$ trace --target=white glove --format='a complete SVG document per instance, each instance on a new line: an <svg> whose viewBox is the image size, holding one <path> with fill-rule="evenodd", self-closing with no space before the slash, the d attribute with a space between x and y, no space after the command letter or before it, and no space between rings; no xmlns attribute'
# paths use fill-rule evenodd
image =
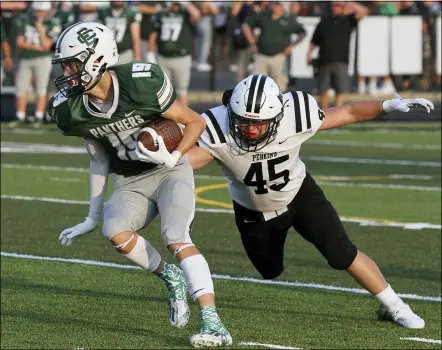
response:
<svg viewBox="0 0 442 350"><path fill-rule="evenodd" d="M62 245L70 246L78 237L82 235L90 232L94 230L99 224L99 223L95 221L88 217L86 217L85 221L71 228L66 229L60 234L59 239L60 240Z"/></svg>
<svg viewBox="0 0 442 350"><path fill-rule="evenodd" d="M387 100L383 101L382 106L383 110L387 113L390 113L396 111L404 112L408 112L412 109L415 109L419 107L422 107L426 109L427 113L430 113L431 110L434 109L434 104L429 100L424 98L408 99L402 99L396 92L394 95L395 98L391 100Z"/></svg>
<svg viewBox="0 0 442 350"><path fill-rule="evenodd" d="M155 63L156 64L157 62L156 57L154 52L149 51L149 52L146 53L146 61L151 63Z"/></svg>
<svg viewBox="0 0 442 350"><path fill-rule="evenodd" d="M140 142L138 142L137 147L135 151L137 155L141 161L150 162L155 164L164 165L170 168L173 168L181 157L183 155L178 151L174 151L170 154L166 147L166 146L162 137L158 135L157 139L159 149L155 152L150 151L144 147L144 145Z"/></svg>

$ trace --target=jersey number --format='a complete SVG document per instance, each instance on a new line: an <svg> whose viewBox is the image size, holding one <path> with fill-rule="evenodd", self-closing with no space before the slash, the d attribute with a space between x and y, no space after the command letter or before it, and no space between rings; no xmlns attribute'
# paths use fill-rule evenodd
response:
<svg viewBox="0 0 442 350"><path fill-rule="evenodd" d="M122 42L123 39L126 32L127 22L126 18L120 18L116 19L110 18L106 18L106 26L109 28L114 31L115 39L118 44Z"/></svg>
<svg viewBox="0 0 442 350"><path fill-rule="evenodd" d="M136 155L135 151L137 144L137 135L140 129L141 128L136 128L138 129L133 129L125 131L120 132L116 134L108 134L107 137L112 147L116 149L118 157L123 160L139 160L138 156Z"/></svg>
<svg viewBox="0 0 442 350"><path fill-rule="evenodd" d="M151 64L143 63L134 63L132 66L132 77L135 78L145 77L150 78L151 76Z"/></svg>
<svg viewBox="0 0 442 350"><path fill-rule="evenodd" d="M274 159L267 160L268 176L269 182L274 181L282 177L284 182L283 183L273 184L267 187L267 182L264 178L263 167L263 163L261 162L252 163L243 181L245 185L254 187L258 187L255 191L256 194L264 194L268 193L268 188L274 191L279 191L285 187L289 181L289 170L282 170L281 172L277 173L275 168L277 164L281 164L289 159L289 155L285 155Z"/></svg>
<svg viewBox="0 0 442 350"><path fill-rule="evenodd" d="M182 28L182 23L178 22L174 23L173 22L171 23L163 23L161 29L161 33L160 37L161 41L177 41Z"/></svg>

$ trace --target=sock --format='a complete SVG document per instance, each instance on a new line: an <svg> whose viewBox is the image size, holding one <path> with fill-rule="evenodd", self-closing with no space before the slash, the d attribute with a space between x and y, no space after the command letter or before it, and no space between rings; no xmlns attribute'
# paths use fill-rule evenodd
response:
<svg viewBox="0 0 442 350"><path fill-rule="evenodd" d="M394 291L389 284L387 284L387 288L375 296L387 309L391 310L395 310L401 307L405 306L405 304L402 300Z"/></svg>
<svg viewBox="0 0 442 350"><path fill-rule="evenodd" d="M17 119L20 121L24 121L26 116L25 112L17 111L16 114Z"/></svg>
<svg viewBox="0 0 442 350"><path fill-rule="evenodd" d="M128 259L132 261L145 270L151 272L158 268L158 267L161 262L161 256L151 244L141 236L137 235L137 241L134 247L130 253L123 255Z"/></svg>
<svg viewBox="0 0 442 350"><path fill-rule="evenodd" d="M38 121L42 121L44 117L44 113L39 111L38 110L35 114L35 116Z"/></svg>
<svg viewBox="0 0 442 350"><path fill-rule="evenodd" d="M214 294L214 290L213 283L211 276L210 270L206 260L201 254L197 254L184 259L180 262L180 266L183 272L189 292L192 297L194 301L202 295L210 293Z"/></svg>

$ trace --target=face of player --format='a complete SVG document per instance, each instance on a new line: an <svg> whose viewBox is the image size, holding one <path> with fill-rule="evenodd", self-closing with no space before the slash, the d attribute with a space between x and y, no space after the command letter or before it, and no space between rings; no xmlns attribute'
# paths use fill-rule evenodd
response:
<svg viewBox="0 0 442 350"><path fill-rule="evenodd" d="M40 11L35 11L34 14L36 21L37 22L43 22L46 18L48 14L48 11L44 11L38 10Z"/></svg>
<svg viewBox="0 0 442 350"><path fill-rule="evenodd" d="M254 139L258 138L263 135L267 132L269 126L269 122L267 121L258 121L250 123L250 122L240 124L239 128L241 133L245 136L250 139Z"/></svg>
<svg viewBox="0 0 442 350"><path fill-rule="evenodd" d="M72 76L78 73L79 72L78 65L75 61L70 61L70 62L63 64L63 75L66 77ZM69 86L71 87L75 86L79 84L79 80L75 79L68 81Z"/></svg>

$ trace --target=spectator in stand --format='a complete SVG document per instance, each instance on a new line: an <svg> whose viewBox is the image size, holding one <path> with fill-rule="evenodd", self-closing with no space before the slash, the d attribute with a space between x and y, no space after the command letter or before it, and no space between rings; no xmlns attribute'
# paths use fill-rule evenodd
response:
<svg viewBox="0 0 442 350"><path fill-rule="evenodd" d="M221 59L223 63L228 62L229 60L229 51L227 31L228 27L228 22L230 18L231 4L230 2L222 1L218 1L214 2L214 6L219 10L213 19L213 23L215 31L214 44L214 50L213 52L216 58Z"/></svg>
<svg viewBox="0 0 442 350"><path fill-rule="evenodd" d="M149 48L149 37L153 30L152 23L152 16L157 13L168 10L166 2L162 1L145 1L138 3L138 9L141 14L142 12L142 20L140 26L140 31L142 43L142 52L145 53L145 61L156 63L156 59L154 54L154 50Z"/></svg>
<svg viewBox="0 0 442 350"><path fill-rule="evenodd" d="M126 1L111 1L111 6L108 8L98 9L98 19L107 27L114 31L115 39L116 39L119 56L118 64L124 64L136 60L141 60L141 49L140 24L142 16L136 7L132 7L127 5Z"/></svg>
<svg viewBox="0 0 442 350"><path fill-rule="evenodd" d="M78 15L80 23L81 22L87 22L96 21L98 18L98 9L102 9L106 8L110 6L109 1L94 1L80 0L78 6L78 11L79 11Z"/></svg>
<svg viewBox="0 0 442 350"><path fill-rule="evenodd" d="M246 77L247 67L251 61L252 56L249 44L242 29L242 25L246 19L253 11L253 1L237 1L232 6L231 13L232 21L234 22L232 30L231 39L235 63L230 66L230 70L236 73L236 81L237 83Z"/></svg>
<svg viewBox="0 0 442 350"><path fill-rule="evenodd" d="M183 3L177 2L173 2L169 11L158 13L152 16L153 30L149 39L149 49L154 55L155 47L158 46L158 55L157 60L162 69L169 77L177 95L177 99L183 104L188 105L188 99L187 97L191 73L193 40L195 35L195 26L200 17L200 12L198 8L190 2Z"/></svg>
<svg viewBox="0 0 442 350"><path fill-rule="evenodd" d="M267 75L273 78L282 90L286 91L288 82L286 70L286 61L294 46L304 39L305 35L305 30L294 18L285 13L283 4L279 1L271 3L271 11L265 10L258 14L250 15L242 26L245 35L255 56L255 66L254 73ZM252 28L260 28L261 32L257 40L253 33ZM294 42L291 39L292 34L299 34Z"/></svg>
<svg viewBox="0 0 442 350"><path fill-rule="evenodd" d="M312 65L312 55L315 47L319 47L319 59L318 88L320 96L320 102L321 108L328 108L329 102L328 89L332 88L336 91L335 100L335 106L341 106L344 104L343 95L348 89L349 78L348 77L348 66L350 39L351 33L357 25L357 22L366 15L368 11L366 7L353 2L347 3L340 1L335 1L331 3L332 15L323 17L317 26L313 35L307 54L307 63Z"/></svg>
<svg viewBox="0 0 442 350"><path fill-rule="evenodd" d="M48 1L36 1L32 3L31 10L21 15L17 22L17 27L18 35L16 41L16 45L19 50L19 61L16 79L16 111L17 121L12 122L10 126L15 126L26 122L27 92L29 84L33 74L36 87L36 91L37 99L34 126L38 127L42 124L46 108L47 98L47 89L52 67L51 63L52 59L52 47L61 31L60 21L55 17L49 17L51 9L51 3Z"/></svg>
<svg viewBox="0 0 442 350"><path fill-rule="evenodd" d="M4 76L4 70L9 71L12 69L13 63L11 55L11 50L6 33L3 26L3 23L0 22L1 46L2 61L1 65L0 80L0 86L3 86Z"/></svg>
<svg viewBox="0 0 442 350"><path fill-rule="evenodd" d="M212 45L213 31L213 16L219 12L216 6L210 1L205 1L198 4L201 13L201 17L197 25L197 29L198 33L197 38L197 48L196 67L197 71L203 72L207 72L212 70L212 66L208 63L208 59L210 51Z"/></svg>
<svg viewBox="0 0 442 350"><path fill-rule="evenodd" d="M73 2L74 1L66 0L64 1L59 1L59 2L56 6L56 12L55 16L60 20L61 27L63 32L66 29L75 22L76 16L76 12L79 10Z"/></svg>

